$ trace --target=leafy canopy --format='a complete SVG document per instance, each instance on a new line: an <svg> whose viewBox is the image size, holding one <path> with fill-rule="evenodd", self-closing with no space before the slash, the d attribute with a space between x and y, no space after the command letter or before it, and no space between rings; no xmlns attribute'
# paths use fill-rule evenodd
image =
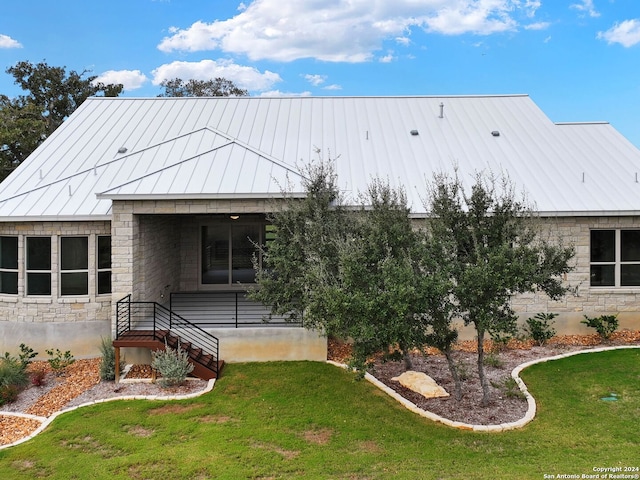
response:
<svg viewBox="0 0 640 480"><path fill-rule="evenodd" d="M237 86L231 81L225 78L217 77L216 79L204 80L189 79L188 81L178 78L163 80L160 85L164 90L158 97L211 97L248 96L248 91Z"/></svg>
<svg viewBox="0 0 640 480"><path fill-rule="evenodd" d="M35 64L22 60L5 71L14 77L14 83L20 86L26 93L14 99L0 94L0 165L2 169L0 179L3 179L60 126L67 117L83 102L90 96L117 96L123 91L123 84L106 84L96 81L96 76L87 75L88 71L77 72L73 70L67 72L65 67L50 66L45 61Z"/></svg>

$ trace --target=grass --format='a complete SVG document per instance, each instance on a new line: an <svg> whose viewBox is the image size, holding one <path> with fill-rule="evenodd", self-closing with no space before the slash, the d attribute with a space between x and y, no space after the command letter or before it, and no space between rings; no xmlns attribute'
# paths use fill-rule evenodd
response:
<svg viewBox="0 0 640 480"><path fill-rule="evenodd" d="M539 404L537 419L521 430L492 435L453 430L412 414L365 381L355 381L349 373L327 364L299 362L227 365L213 392L200 398L179 402L128 401L107 403L62 415L43 433L28 443L0 452L0 478L22 479L47 478L135 479L140 478L191 479L352 479L540 479L546 474L593 474L593 467L640 466L637 456L640 445L637 423L640 412L640 350L621 350L586 354L531 367L522 374ZM619 396L619 402L604 402L599 399L615 391Z"/></svg>

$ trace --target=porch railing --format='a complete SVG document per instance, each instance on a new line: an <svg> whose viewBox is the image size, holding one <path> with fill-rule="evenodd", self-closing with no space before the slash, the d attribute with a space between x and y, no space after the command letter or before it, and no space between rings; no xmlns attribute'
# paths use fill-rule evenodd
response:
<svg viewBox="0 0 640 480"><path fill-rule="evenodd" d="M176 336L183 345L190 344L191 349L202 349L202 358L192 357L193 360L217 372L219 357L219 342L218 338L160 304L153 302L131 301L131 293L117 302L116 315L116 339L120 337L125 333L131 331L148 331L153 332L153 339L163 341L168 332ZM202 359L209 355L212 357L213 361L205 363Z"/></svg>
<svg viewBox="0 0 640 480"><path fill-rule="evenodd" d="M231 327L236 328L256 326L301 326L302 322L290 322L282 316L271 316L269 308L248 298L247 292L241 291L199 291L197 292L171 292L170 297L169 309L179 314L190 321L204 327Z"/></svg>

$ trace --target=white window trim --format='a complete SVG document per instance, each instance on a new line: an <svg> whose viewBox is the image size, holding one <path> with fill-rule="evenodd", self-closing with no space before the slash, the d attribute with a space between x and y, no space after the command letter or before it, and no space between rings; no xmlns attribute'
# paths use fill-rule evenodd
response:
<svg viewBox="0 0 640 480"><path fill-rule="evenodd" d="M90 278L89 274L90 268L90 256L89 254L90 244L88 235L59 235L58 238L59 263L58 282L58 297L65 298L76 297L80 298L89 296L90 291L89 282ZM63 256L62 242L64 238L84 238L87 242L87 267L83 269L74 269L64 270L62 266ZM86 293L78 294L62 294L62 278L64 274L73 274L75 273L85 273L87 277L87 289Z"/></svg>
<svg viewBox="0 0 640 480"><path fill-rule="evenodd" d="M591 231L614 231L614 239L615 257L613 262L592 262L590 256L591 254L589 250L589 273L591 270L591 266L606 265L614 265L614 285L604 285L602 286L590 284L590 288L598 290L615 289L617 292L621 289L631 290L635 291L640 290L640 286L628 285L621 285L621 265L640 265L640 261L622 261L622 248L621 231L640 230L640 229L628 228L594 228L589 231L590 249L591 247Z"/></svg>

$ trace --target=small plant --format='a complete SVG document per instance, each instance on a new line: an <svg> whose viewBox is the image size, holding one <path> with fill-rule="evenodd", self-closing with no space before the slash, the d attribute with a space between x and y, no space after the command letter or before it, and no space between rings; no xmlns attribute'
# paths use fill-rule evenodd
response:
<svg viewBox="0 0 640 480"><path fill-rule="evenodd" d="M112 344L108 339L102 338L101 341L100 349L102 357L99 369L100 379L107 381L113 381L115 378L115 349ZM123 370L125 366L125 362L120 360L119 371Z"/></svg>
<svg viewBox="0 0 640 480"><path fill-rule="evenodd" d="M31 372L29 376L30 381L32 386L43 386L45 383L46 374L45 370L41 369L39 369Z"/></svg>
<svg viewBox="0 0 640 480"><path fill-rule="evenodd" d="M492 342L491 352L501 352L506 350L510 341L514 336L508 333L503 334L499 333L494 333L496 334L491 334Z"/></svg>
<svg viewBox="0 0 640 480"><path fill-rule="evenodd" d="M23 343L19 347L21 352L19 356L20 361L25 368L31 363L32 359L36 357L39 354L36 352L34 350Z"/></svg>
<svg viewBox="0 0 640 480"><path fill-rule="evenodd" d="M160 373L161 377L158 382L163 388L182 384L188 375L192 371L194 367L188 360L188 353L181 349L179 342L176 350L171 349L165 344L165 350L159 350L152 353L152 367Z"/></svg>
<svg viewBox="0 0 640 480"><path fill-rule="evenodd" d="M496 353L490 352L484 356L483 361L484 365L499 369L503 368L504 367L504 363L499 357Z"/></svg>
<svg viewBox="0 0 640 480"><path fill-rule="evenodd" d="M0 405L14 401L21 389L25 387L28 383L28 377L26 370L21 361L17 358L5 353L4 357L0 359Z"/></svg>
<svg viewBox="0 0 640 480"><path fill-rule="evenodd" d="M51 349L47 349L46 352L51 358L48 359L48 362L55 373L58 376L62 375L67 367L75 362L75 359L69 350L63 353L57 348L55 350Z"/></svg>
<svg viewBox="0 0 640 480"><path fill-rule="evenodd" d="M543 345L556 334L556 330L551 325L558 314L552 313L537 313L535 316L526 320L526 325L525 330L528 335L541 346Z"/></svg>
<svg viewBox="0 0 640 480"><path fill-rule="evenodd" d="M618 322L617 315L602 315L598 317L589 317L584 314L585 320L581 321L581 322L589 327L594 328L603 340L608 340L611 336L618 328Z"/></svg>
<svg viewBox="0 0 640 480"><path fill-rule="evenodd" d="M470 373L468 365L463 361L459 360L455 363L454 367L457 373L460 380L461 381L465 381L469 379L470 377Z"/></svg>
<svg viewBox="0 0 640 480"><path fill-rule="evenodd" d="M15 402L20 392L20 388L16 385L7 385L0 387L0 406L9 403Z"/></svg>
<svg viewBox="0 0 640 480"><path fill-rule="evenodd" d="M523 400L527 398L526 397L525 392L521 391L515 379L511 377L507 377L501 382L491 382L492 386L502 391L503 395L508 398L515 398Z"/></svg>

